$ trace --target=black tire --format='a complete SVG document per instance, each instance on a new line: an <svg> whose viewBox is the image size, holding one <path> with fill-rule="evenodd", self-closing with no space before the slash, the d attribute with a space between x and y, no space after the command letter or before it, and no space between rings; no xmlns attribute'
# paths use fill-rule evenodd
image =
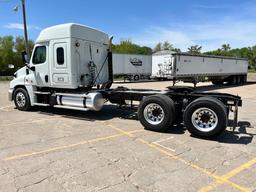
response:
<svg viewBox="0 0 256 192"><path fill-rule="evenodd" d="M134 77L134 81L139 81L140 78L139 75L135 75Z"/></svg>
<svg viewBox="0 0 256 192"><path fill-rule="evenodd" d="M227 117L227 111L225 107L222 102L214 98L208 97L203 97L197 99L188 105L185 110L183 117L184 123L188 131L193 135L203 138L207 138L216 136L220 134L226 129L228 120Z"/></svg>
<svg viewBox="0 0 256 192"><path fill-rule="evenodd" d="M243 83L246 84L247 82L247 75L243 75Z"/></svg>
<svg viewBox="0 0 256 192"><path fill-rule="evenodd" d="M169 97L165 95L152 95L154 96L149 96L144 98L141 102L138 108L138 118L141 123L145 128L146 129L159 132L163 132L167 130L173 123L175 119L175 106L173 100ZM161 109L157 108L152 110L151 112L152 118L158 117L156 116L161 114L154 114L154 112L159 112L159 110L164 114L162 120L157 123L149 119L147 110L151 108L149 107L156 104L161 107Z"/></svg>
<svg viewBox="0 0 256 192"><path fill-rule="evenodd" d="M130 75L128 75L127 78L128 81L132 81L132 76Z"/></svg>
<svg viewBox="0 0 256 192"><path fill-rule="evenodd" d="M223 85L223 81L212 81L212 84L217 85Z"/></svg>
<svg viewBox="0 0 256 192"><path fill-rule="evenodd" d="M241 76L237 76L236 79L237 77L236 82L237 85L241 84Z"/></svg>
<svg viewBox="0 0 256 192"><path fill-rule="evenodd" d="M237 85L241 83L242 81L242 80L241 76L238 76L234 75L236 76L231 76L229 77L227 82L228 82L229 85Z"/></svg>
<svg viewBox="0 0 256 192"><path fill-rule="evenodd" d="M22 88L17 88L14 92L14 102L17 109L21 111L26 111L30 110L31 106L31 104L29 96L26 90Z"/></svg>
<svg viewBox="0 0 256 192"><path fill-rule="evenodd" d="M231 85L236 85L237 81L237 80L236 76L233 76L231 80Z"/></svg>

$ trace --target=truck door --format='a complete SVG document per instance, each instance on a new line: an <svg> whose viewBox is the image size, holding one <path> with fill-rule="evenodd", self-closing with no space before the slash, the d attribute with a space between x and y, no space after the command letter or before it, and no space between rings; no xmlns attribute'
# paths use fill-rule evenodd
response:
<svg viewBox="0 0 256 192"><path fill-rule="evenodd" d="M39 86L44 87L48 87L49 85L49 74L48 49L48 45L46 44L37 44L34 49L32 58L30 64L30 65L35 67L35 75L36 85Z"/></svg>
<svg viewBox="0 0 256 192"><path fill-rule="evenodd" d="M67 43L65 42L56 42L52 44L53 51L52 55L53 55L52 59L53 61L51 65L51 70L52 78L51 82L52 86L58 87L62 87L66 85L69 85L71 80L70 78L68 68L69 70L67 59Z"/></svg>

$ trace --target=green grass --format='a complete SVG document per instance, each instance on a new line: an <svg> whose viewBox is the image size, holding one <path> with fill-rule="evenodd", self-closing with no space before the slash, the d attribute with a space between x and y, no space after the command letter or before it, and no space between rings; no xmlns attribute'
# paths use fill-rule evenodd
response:
<svg viewBox="0 0 256 192"><path fill-rule="evenodd" d="M0 81L10 81L14 78L12 76L0 76Z"/></svg>

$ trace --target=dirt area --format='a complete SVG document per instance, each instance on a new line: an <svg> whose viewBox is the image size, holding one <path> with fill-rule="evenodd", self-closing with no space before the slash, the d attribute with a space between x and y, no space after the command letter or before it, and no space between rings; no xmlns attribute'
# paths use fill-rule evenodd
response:
<svg viewBox="0 0 256 192"><path fill-rule="evenodd" d="M86 112L38 107L29 112L22 112L15 109L13 103L8 101L8 82L0 82L0 191L33 191L37 192L44 191L106 191L113 192L126 191L130 192L137 191L230 191L256 191L256 142L255 138L256 130L256 77L251 74L249 83L243 86L214 86L208 83L200 83L197 89L204 91L215 91L240 95L243 100L243 106L239 111L239 127L233 132L229 127L221 136L208 140L192 137L184 127L174 127L166 133L158 133L145 130L138 121L134 111L124 110L112 105L106 106L101 112ZM116 87L121 86L132 88L157 89L161 90L172 84L167 81L159 82L121 83L112 85Z"/></svg>

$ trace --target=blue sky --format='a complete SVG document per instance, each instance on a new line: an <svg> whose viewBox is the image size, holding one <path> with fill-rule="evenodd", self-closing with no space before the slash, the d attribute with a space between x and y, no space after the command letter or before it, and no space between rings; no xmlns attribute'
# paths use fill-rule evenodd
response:
<svg viewBox="0 0 256 192"><path fill-rule="evenodd" d="M29 37L34 41L42 28L58 24L72 22L84 24L101 30L115 37L115 43L123 39L129 39L138 44L154 47L157 42L168 40L176 47L181 48L184 52L189 46L197 44L202 45L204 51L210 50L218 48L224 43L230 43L232 47L238 47L251 46L256 44L256 0L159 0L155 1L145 0L128 0L124 1L118 0L71 0L26 0L27 8L27 20L29 28ZM15 5L20 4L20 0L0 0L0 36L5 35L23 35L21 11L15 12L12 10Z"/></svg>

